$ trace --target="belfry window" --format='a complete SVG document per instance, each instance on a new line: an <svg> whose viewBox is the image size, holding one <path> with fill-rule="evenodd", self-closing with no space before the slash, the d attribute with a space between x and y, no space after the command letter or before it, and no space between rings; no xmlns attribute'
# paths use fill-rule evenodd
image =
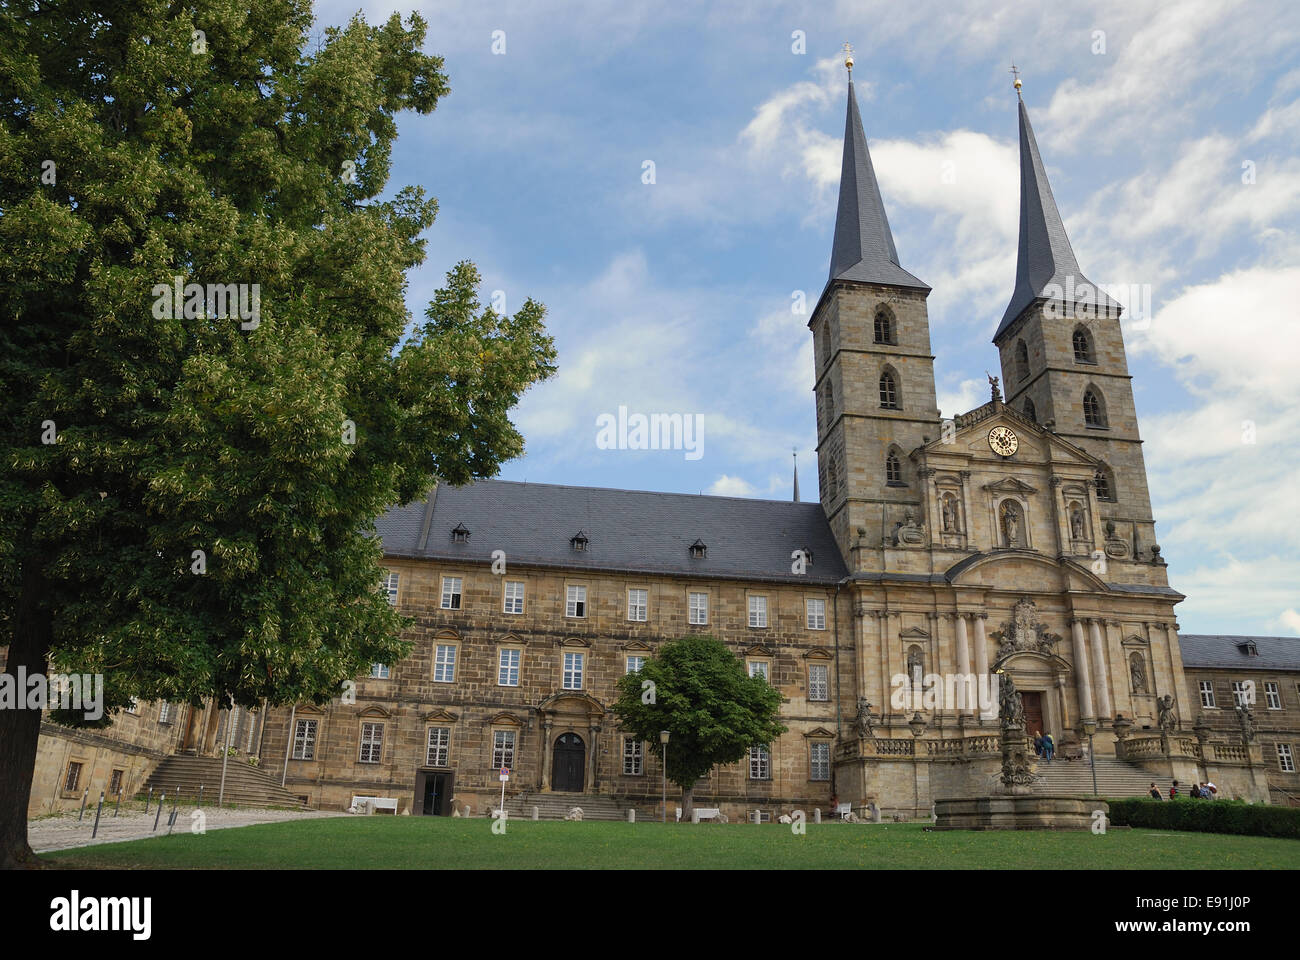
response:
<svg viewBox="0 0 1300 960"><path fill-rule="evenodd" d="M1029 376L1029 360L1027 347L1024 341L1020 339L1017 343L1015 350L1015 370L1018 381L1025 381Z"/></svg>
<svg viewBox="0 0 1300 960"><path fill-rule="evenodd" d="M1075 362L1090 363L1096 362L1091 339L1087 331L1080 327L1074 331L1072 338L1074 356Z"/></svg>
<svg viewBox="0 0 1300 960"><path fill-rule="evenodd" d="M1024 415L1030 420L1037 423L1036 409L1032 399L1026 398L1024 402Z"/></svg>
<svg viewBox="0 0 1300 960"><path fill-rule="evenodd" d="M1085 392L1083 399L1083 407L1085 424L1090 427L1102 427L1106 426L1104 409L1097 393L1090 389Z"/></svg>
<svg viewBox="0 0 1300 960"><path fill-rule="evenodd" d="M897 455L891 452L887 455L885 463L886 483L891 485L902 484L902 477L901 464Z"/></svg>
<svg viewBox="0 0 1300 960"><path fill-rule="evenodd" d="M891 372L887 371L880 376L879 385L880 404L882 408L891 409L899 409L897 384L894 376Z"/></svg>
<svg viewBox="0 0 1300 960"><path fill-rule="evenodd" d="M874 321L874 342L880 344L892 344L896 342L894 334L894 325L891 317L886 309L882 308L877 311Z"/></svg>

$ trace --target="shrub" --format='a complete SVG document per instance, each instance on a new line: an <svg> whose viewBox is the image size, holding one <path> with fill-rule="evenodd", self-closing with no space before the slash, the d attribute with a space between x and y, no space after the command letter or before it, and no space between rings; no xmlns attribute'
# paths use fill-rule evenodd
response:
<svg viewBox="0 0 1300 960"><path fill-rule="evenodd" d="M1187 831L1300 839L1300 809L1260 804L1250 804L1237 800L1219 800L1209 801L1180 797L1170 801L1160 801L1146 797L1109 799L1110 821L1112 825Z"/></svg>

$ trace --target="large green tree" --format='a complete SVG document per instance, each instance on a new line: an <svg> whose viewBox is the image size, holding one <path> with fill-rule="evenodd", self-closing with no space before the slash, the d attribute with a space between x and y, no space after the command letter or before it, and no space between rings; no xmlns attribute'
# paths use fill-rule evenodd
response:
<svg viewBox="0 0 1300 960"><path fill-rule="evenodd" d="M418 324L405 309L406 272L424 259L422 232L432 224L437 204L416 187L385 193L398 111L431 112L448 90L440 58L421 52L426 26L417 15L372 27L359 18L315 37L307 2L42 2L0 5L0 616L9 650L7 671L103 673L111 709L134 697L196 702L208 696L243 705L326 700L369 664L402 657L401 620L378 591L380 551L372 522L387 506L421 497L434 480L456 484L491 475L523 445L507 414L526 387L554 372L554 354L539 304L529 301L510 317L479 305L473 265L458 264ZM0 710L0 866L33 863L24 822L41 719L35 710ZM216 302L162 310L157 286L182 283L259 285L260 317L225 316Z"/></svg>
<svg viewBox="0 0 1300 960"><path fill-rule="evenodd" d="M655 756L664 757L659 731L669 730L666 777L682 789L683 816L689 818L693 810L693 785L715 765L733 763L743 759L752 745L768 745L787 729L777 718L783 696L763 678L747 676L744 664L721 641L709 636L689 636L664 644L657 656L648 660L639 672L625 674L618 682L619 697L613 708L624 731L648 743Z"/></svg>

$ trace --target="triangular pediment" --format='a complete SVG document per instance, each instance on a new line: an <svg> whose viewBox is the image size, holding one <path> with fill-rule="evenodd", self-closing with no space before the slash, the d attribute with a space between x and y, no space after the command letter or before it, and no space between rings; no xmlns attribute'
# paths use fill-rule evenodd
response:
<svg viewBox="0 0 1300 960"><path fill-rule="evenodd" d="M1036 488L1016 477L1008 476L984 485L984 489L996 493L1009 493L1025 495L1031 495L1037 492Z"/></svg>
<svg viewBox="0 0 1300 960"><path fill-rule="evenodd" d="M822 726L820 726L803 734L805 738L812 739L820 739L825 738L830 739L834 739L835 735L832 731Z"/></svg>
<svg viewBox="0 0 1300 960"><path fill-rule="evenodd" d="M458 716L442 708L438 708L425 715L422 719L425 722L441 722L452 723L457 722Z"/></svg>
<svg viewBox="0 0 1300 960"><path fill-rule="evenodd" d="M1049 430L999 399L944 422L938 438L931 440L922 447L923 454L932 465L942 469L945 456L988 458L995 455L989 446L989 433L997 427L1007 427L1016 434L1019 445L1012 462L1040 464L1045 463L1097 466L1100 462L1082 449Z"/></svg>
<svg viewBox="0 0 1300 960"><path fill-rule="evenodd" d="M910 626L900 631L898 635L900 639L928 639L931 635L922 628L915 626Z"/></svg>
<svg viewBox="0 0 1300 960"><path fill-rule="evenodd" d="M754 657L772 657L774 653L771 648L760 644L756 644L743 651L745 656Z"/></svg>
<svg viewBox="0 0 1300 960"><path fill-rule="evenodd" d="M620 649L625 651L642 652L652 652L653 648L648 644L640 640L632 640L620 645Z"/></svg>
<svg viewBox="0 0 1300 960"><path fill-rule="evenodd" d="M370 705L359 712L358 716L362 718L373 719L389 719L392 715L389 711L377 705Z"/></svg>

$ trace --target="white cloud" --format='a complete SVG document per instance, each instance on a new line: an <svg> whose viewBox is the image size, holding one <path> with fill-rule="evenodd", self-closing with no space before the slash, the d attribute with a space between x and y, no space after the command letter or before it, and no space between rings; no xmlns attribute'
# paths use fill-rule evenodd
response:
<svg viewBox="0 0 1300 960"><path fill-rule="evenodd" d="M1288 608L1281 613L1275 621L1278 625L1277 629L1287 631L1291 634L1300 636L1300 612L1293 608Z"/></svg>
<svg viewBox="0 0 1300 960"><path fill-rule="evenodd" d="M756 488L750 483L742 478L723 474L708 487L710 495L741 497L754 497L757 493Z"/></svg>

